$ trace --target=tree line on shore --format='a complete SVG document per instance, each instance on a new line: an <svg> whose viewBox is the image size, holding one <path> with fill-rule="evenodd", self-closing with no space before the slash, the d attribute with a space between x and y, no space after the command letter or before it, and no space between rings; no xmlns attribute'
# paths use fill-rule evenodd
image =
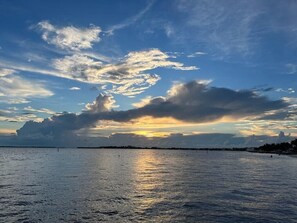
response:
<svg viewBox="0 0 297 223"><path fill-rule="evenodd" d="M271 153L286 154L297 154L297 139L292 140L294 141L289 142L275 143L269 144L265 144L257 148L255 148L255 152Z"/></svg>

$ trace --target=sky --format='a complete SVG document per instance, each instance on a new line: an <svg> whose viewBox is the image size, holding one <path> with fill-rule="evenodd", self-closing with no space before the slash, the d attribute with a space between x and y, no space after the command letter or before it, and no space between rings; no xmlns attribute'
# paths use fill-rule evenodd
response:
<svg viewBox="0 0 297 223"><path fill-rule="evenodd" d="M109 0L97 1L55 0L47 1L33 0L29 1L15 0L0 0L0 145L69 146L95 146L120 145L178 147L246 147L290 140L297 136L297 88L297 2L293 0L280 1L276 0L161 0L123 1Z"/></svg>

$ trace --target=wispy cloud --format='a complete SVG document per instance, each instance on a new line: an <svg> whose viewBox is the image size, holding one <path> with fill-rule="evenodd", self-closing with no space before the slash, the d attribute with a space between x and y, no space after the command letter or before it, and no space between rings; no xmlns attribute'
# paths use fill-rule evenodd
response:
<svg viewBox="0 0 297 223"><path fill-rule="evenodd" d="M171 37L175 34L175 30L173 26L171 24L167 23L168 24L164 24L163 26L165 33L167 37Z"/></svg>
<svg viewBox="0 0 297 223"><path fill-rule="evenodd" d="M287 73L290 74L296 74L297 72L297 64L296 64L289 63L285 65L286 69L287 69Z"/></svg>
<svg viewBox="0 0 297 223"><path fill-rule="evenodd" d="M171 37L188 43L197 44L204 46L208 53L217 58L222 59L236 56L245 57L255 55L262 46L264 41L269 43L271 40L268 36L281 34L281 38L285 38L286 42L282 42L284 46L291 46L296 47L296 9L297 5L295 1L283 2L285 1L276 1L272 4L267 1L259 1L255 0L245 1L237 1L227 0L223 1L213 0L176 0L174 5L179 12L182 19L181 23L177 23L175 27L177 35Z"/></svg>
<svg viewBox="0 0 297 223"><path fill-rule="evenodd" d="M295 90L292 88L284 89L282 88L278 88L274 90L277 92L282 92L286 93L291 94L295 93Z"/></svg>
<svg viewBox="0 0 297 223"><path fill-rule="evenodd" d="M18 104L19 103L28 103L27 99L34 98L39 98L48 97L53 95L53 92L52 92L46 88L43 84L37 81L28 80L16 75L14 70L2 69L0 67L0 101L3 102L12 104L14 103Z"/></svg>
<svg viewBox="0 0 297 223"><path fill-rule="evenodd" d="M68 89L72 91L77 91L81 89L78 87L72 87Z"/></svg>
<svg viewBox="0 0 297 223"><path fill-rule="evenodd" d="M49 75L54 76L67 78L67 75L65 75L58 71L53 69L48 69L42 68L39 66L32 64L33 65L24 64L20 62L11 61L1 60L0 58L0 66L4 69L12 70L17 71L21 71L37 73L45 75Z"/></svg>
<svg viewBox="0 0 297 223"><path fill-rule="evenodd" d="M35 113L44 113L52 115L56 114L57 113L49 109L45 108L37 109L30 106L28 106L22 109L25 111Z"/></svg>
<svg viewBox="0 0 297 223"><path fill-rule="evenodd" d="M23 108L11 107L9 107L5 109L0 110L0 121L5 122L24 122L32 120L35 121L39 122L43 120L40 116L42 113L44 118L44 114L50 115L54 115L57 113L56 112L46 108L39 108L41 109L34 108L30 106L27 106Z"/></svg>
<svg viewBox="0 0 297 223"><path fill-rule="evenodd" d="M7 108L9 109L1 110L0 111L0 121L5 122L24 122L32 120L37 121L42 121L42 118L38 117L37 115L32 113L22 112L18 110L16 110L12 108Z"/></svg>
<svg viewBox="0 0 297 223"><path fill-rule="evenodd" d="M295 121L289 120L255 120L253 121L247 121L239 123L236 124L236 128L238 128L240 133L245 136L252 135L267 135L272 136L278 134L280 130L284 130L287 132L291 133L295 133L296 132L296 128Z"/></svg>
<svg viewBox="0 0 297 223"><path fill-rule="evenodd" d="M235 54L243 56L252 54L254 48L257 43L257 37L253 34L257 31L254 25L260 15L262 15L265 8L261 7L261 4L254 1L239 1L241 2L227 1L230 3L215 0L185 1L176 1L177 9L184 15L184 20L183 27L177 27L183 30L183 37L178 37L187 40L194 39L205 46L212 55L223 56L227 56Z"/></svg>
<svg viewBox="0 0 297 223"><path fill-rule="evenodd" d="M135 15L133 17L129 18L122 22L118 24L112 26L108 28L108 30L104 32L110 35L114 34L115 31L122 29L134 24L136 22L140 19L149 11L152 6L154 2L154 0L151 0L147 5L145 8Z"/></svg>
<svg viewBox="0 0 297 223"><path fill-rule="evenodd" d="M15 71L11 69L1 68L0 69L0 77L2 77L15 73Z"/></svg>
<svg viewBox="0 0 297 223"><path fill-rule="evenodd" d="M147 72L154 69L162 67L178 70L197 70L198 68L194 66L185 66L183 63L171 61L170 56L158 49L151 49L149 50L131 52L116 63L102 63L102 62L80 54L75 54L71 56L67 56L61 59L55 59L53 62L53 66L63 74L62 76L67 78L89 83L98 84L112 84L112 88L105 91L109 93L120 94L128 96L132 96L141 93L146 89L155 84L161 78L156 74L147 73Z"/></svg>
<svg viewBox="0 0 297 223"><path fill-rule="evenodd" d="M78 50L92 48L92 43L100 41L99 35L101 31L100 27L94 26L87 28L78 28L73 26L61 27L61 28L53 25L48 21L43 21L38 23L37 27L43 32L42 37L43 40L58 47L62 49L78 51Z"/></svg>
<svg viewBox="0 0 297 223"><path fill-rule="evenodd" d="M194 53L188 55L187 57L191 58L200 56L204 55L208 54L207 53L200 51L198 51Z"/></svg>
<svg viewBox="0 0 297 223"><path fill-rule="evenodd" d="M31 102L30 100L22 98L9 98L3 97L1 98L0 96L0 103L13 104L27 104Z"/></svg>

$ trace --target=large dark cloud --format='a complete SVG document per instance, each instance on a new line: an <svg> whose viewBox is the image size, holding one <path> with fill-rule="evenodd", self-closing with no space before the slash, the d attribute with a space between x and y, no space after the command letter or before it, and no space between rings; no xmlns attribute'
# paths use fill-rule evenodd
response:
<svg viewBox="0 0 297 223"><path fill-rule="evenodd" d="M243 91L236 91L225 88L209 87L206 85L193 81L186 84L181 84L174 87L171 91L168 98L162 100L161 98L157 101L155 99L145 106L138 109L136 113L144 115L150 115L156 117L164 117L169 116L183 121L192 122L203 122L214 121L226 116L231 116L235 118L251 116L263 114L264 112L281 109L287 107L289 104L281 100L272 101L265 97L258 95L252 91L247 90Z"/></svg>
<svg viewBox="0 0 297 223"><path fill-rule="evenodd" d="M139 108L132 109L125 111L117 111L111 110L113 101L112 98L100 94L92 104L89 104L89 110L85 110L81 114L65 113L59 115L55 115L50 118L45 119L40 123L32 121L26 122L22 128L16 131L19 137L36 137L41 136L59 137L77 130L95 125L98 120L111 120L119 122L126 122L143 116L162 117L171 117L186 122L192 122L199 123L215 121L224 117L240 118L245 117L249 117L262 115L268 111L284 109L290 105L286 101L280 100L273 101L263 96L258 95L252 91L247 90L243 91L237 91L225 88L210 87L202 83L195 81L189 83L176 85L170 90L166 98L161 97L152 99L149 103Z"/></svg>

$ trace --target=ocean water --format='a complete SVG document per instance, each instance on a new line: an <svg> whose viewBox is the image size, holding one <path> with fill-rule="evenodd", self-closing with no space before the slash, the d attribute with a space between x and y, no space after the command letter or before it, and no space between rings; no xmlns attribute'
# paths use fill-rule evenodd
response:
<svg viewBox="0 0 297 223"><path fill-rule="evenodd" d="M265 154L254 154L246 152L206 151L135 150L105 149L98 150L90 149L42 149L0 148L0 222L141 222L283 222L288 223L297 221L297 159L289 156L272 156Z"/></svg>

